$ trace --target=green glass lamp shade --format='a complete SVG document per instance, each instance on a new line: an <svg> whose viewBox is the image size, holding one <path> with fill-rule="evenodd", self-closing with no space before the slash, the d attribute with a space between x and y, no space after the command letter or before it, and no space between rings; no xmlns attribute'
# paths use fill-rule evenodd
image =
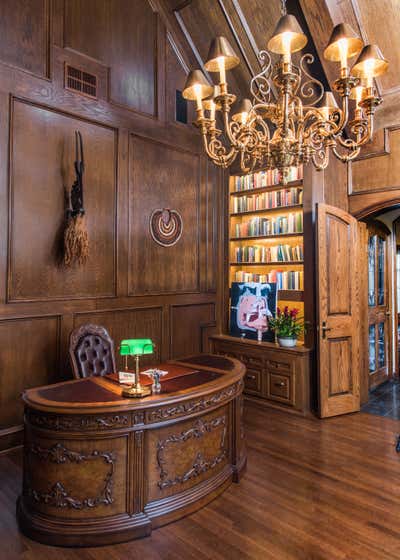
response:
<svg viewBox="0 0 400 560"><path fill-rule="evenodd" d="M121 341L120 348L120 355L125 356L132 356L148 354L152 354L154 350L153 349L153 343L151 339L127 339Z"/></svg>

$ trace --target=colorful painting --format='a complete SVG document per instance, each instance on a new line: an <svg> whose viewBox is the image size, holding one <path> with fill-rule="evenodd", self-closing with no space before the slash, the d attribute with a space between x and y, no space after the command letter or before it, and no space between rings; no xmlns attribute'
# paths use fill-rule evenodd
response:
<svg viewBox="0 0 400 560"><path fill-rule="evenodd" d="M274 342L275 338L273 331L269 327L269 318L275 317L277 304L277 294L276 283L238 282L233 282L231 288L230 335L239 337Z"/></svg>

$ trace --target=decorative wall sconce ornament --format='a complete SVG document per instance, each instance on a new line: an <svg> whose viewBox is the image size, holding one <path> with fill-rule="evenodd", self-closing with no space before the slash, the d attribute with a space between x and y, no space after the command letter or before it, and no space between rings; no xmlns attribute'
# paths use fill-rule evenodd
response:
<svg viewBox="0 0 400 560"><path fill-rule="evenodd" d="M183 221L181 216L178 211L165 208L163 209L157 209L153 211L150 217L150 232L153 240L161 246L168 247L175 245L179 240L182 234L183 228Z"/></svg>
<svg viewBox="0 0 400 560"><path fill-rule="evenodd" d="M374 112L383 99L377 94L373 80L387 71L388 64L377 45L364 45L349 24L336 25L324 53L325 58L340 65L337 78L332 85L342 103L340 108L331 91L324 91L323 84L310 75L308 66L315 60L309 52L302 56L298 66L292 62L291 54L303 49L308 40L295 17L286 13L286 1L282 0L282 15L268 44L268 50L261 50L258 55L262 71L251 80L249 89L252 100L246 99L236 103L236 96L228 92L226 72L238 65L240 61L225 37L218 37L212 41L205 69L209 72L219 74L218 86L213 87L199 69L189 73L183 92L183 98L196 102L197 117L194 124L201 132L205 153L217 165L227 169L238 157L243 171L249 174L255 167L265 169L278 169L281 173L281 183L286 184L290 167L312 162L319 171L328 166L330 151L343 162L353 160L359 153L362 146L371 140L373 134ZM355 99L354 115L349 114L349 99ZM268 51L279 56L275 64ZM350 59L357 57L355 63L350 70ZM222 131L218 126L218 119L222 124Z"/></svg>
<svg viewBox="0 0 400 560"><path fill-rule="evenodd" d="M70 193L67 193L68 204L66 214L66 228L64 232L64 265L71 266L76 263L80 265L85 263L89 255L89 245L88 234L86 226L83 191L83 177L85 168L84 159L82 135L79 131L75 131L75 159L74 166L76 175L76 179L71 188Z"/></svg>

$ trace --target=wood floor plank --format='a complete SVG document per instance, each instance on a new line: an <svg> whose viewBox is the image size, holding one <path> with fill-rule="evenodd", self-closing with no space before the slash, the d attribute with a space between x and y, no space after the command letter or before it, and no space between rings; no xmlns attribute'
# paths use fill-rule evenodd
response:
<svg viewBox="0 0 400 560"><path fill-rule="evenodd" d="M395 450L395 442L400 429L400 424L395 420L362 413L324 420L302 418L248 404L244 410L248 451L248 470L240 484L231 486L225 493L203 509L187 518L154 531L151 537L114 546L83 549L64 549L41 545L24 537L19 533L15 518L15 501L20 490L22 465L22 450L0 456L0 560L98 560L381 560L400 560L400 457Z"/></svg>

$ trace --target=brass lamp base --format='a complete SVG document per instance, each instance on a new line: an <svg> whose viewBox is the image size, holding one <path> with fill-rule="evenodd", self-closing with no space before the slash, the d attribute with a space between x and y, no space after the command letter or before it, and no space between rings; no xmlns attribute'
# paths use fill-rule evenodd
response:
<svg viewBox="0 0 400 560"><path fill-rule="evenodd" d="M142 398L151 395L151 388L147 386L138 385L138 386L133 385L130 387L124 388L122 391L122 396L128 398Z"/></svg>

